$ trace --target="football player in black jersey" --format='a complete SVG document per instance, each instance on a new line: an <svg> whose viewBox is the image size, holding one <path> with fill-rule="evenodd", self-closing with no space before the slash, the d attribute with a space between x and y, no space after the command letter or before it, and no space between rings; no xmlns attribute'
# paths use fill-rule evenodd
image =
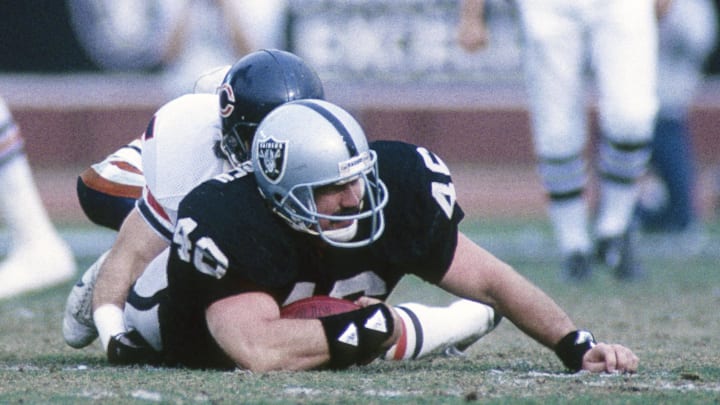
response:
<svg viewBox="0 0 720 405"><path fill-rule="evenodd" d="M261 50L244 56L232 66L211 72L201 78L196 87L212 93L222 81L217 116L212 113L212 96L196 94L180 97L163 106L152 118L147 137L134 141L84 172L78 182L78 195L85 210L94 222L115 228L122 225L112 249L98 258L84 273L68 294L63 322L63 335L67 344L75 348L86 347L99 337L104 351L112 337L127 331L123 315L124 304L131 286L152 260L170 245L176 223L178 203L194 186L224 172L225 168L248 164L251 142L259 121L277 105L295 99L323 97L323 88L317 75L298 57L288 52L276 50ZM415 359L436 353L456 354L493 329L501 318L489 305L462 299L445 306L430 306L415 302L399 304L400 314L407 326L397 345L386 352L383 358L397 360ZM145 193L137 208L128 213L145 188ZM349 233L351 227L335 233Z"/></svg>
<svg viewBox="0 0 720 405"><path fill-rule="evenodd" d="M456 295L488 304L535 340L553 350L569 370L636 372L639 360L631 350L618 344L597 343L590 332L578 329L554 301L510 267L460 233L457 226L463 217L447 166L428 149L404 143L387 141L368 144L360 126L344 109L319 99L289 102L271 112L261 123L252 144L252 172L237 168L197 187L181 203L172 246L143 273L128 298L125 321L131 332L112 338L107 352L112 363L149 362L204 368L244 368L255 371L339 368L366 363L397 344L407 324L400 311L382 303L403 276L411 273ZM308 320L280 318L281 306L312 295L327 295L354 300L363 308L345 313Z"/></svg>

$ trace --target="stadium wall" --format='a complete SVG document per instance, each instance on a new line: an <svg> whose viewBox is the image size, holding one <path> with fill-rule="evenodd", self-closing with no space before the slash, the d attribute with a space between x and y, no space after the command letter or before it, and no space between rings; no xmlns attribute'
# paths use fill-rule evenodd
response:
<svg viewBox="0 0 720 405"><path fill-rule="evenodd" d="M544 193L534 171L529 122L522 91L518 86L427 84L330 84L326 85L327 98L351 110L363 124L370 139L396 139L422 144L439 153L452 169L459 200L468 215L502 217L539 217L544 215ZM59 79L55 76L0 77L0 91L13 111L27 141L26 147L42 197L53 219L68 223L87 223L75 196L75 181L80 171L141 134L153 112L164 102L162 95L152 90L157 84L145 77L137 78L81 75ZM692 122L695 145L702 173L698 206L708 218L713 217L718 190L716 168L720 168L720 142L716 141L720 121L720 86L712 84L705 88L692 110Z"/></svg>
<svg viewBox="0 0 720 405"><path fill-rule="evenodd" d="M336 85L330 90L327 98L351 109L363 124L370 139L396 139L421 144L436 152L449 162L501 165L530 164L533 160L528 115L520 94L516 92L509 96L501 91L494 93L486 89L477 93L466 90L430 88L423 89L387 86L375 89L364 87L358 90L352 86L345 90ZM99 103L62 105L54 104L20 103L15 105L8 101L27 141L26 149L33 165L39 167L83 166L101 159L112 151L141 134L153 112L163 102L138 104ZM692 109L691 122L696 152L701 166L720 164L720 143L717 136L720 129L720 100L714 100L710 97L701 97ZM592 107L589 111L591 127L596 128Z"/></svg>
<svg viewBox="0 0 720 405"><path fill-rule="evenodd" d="M495 164L527 164L533 161L529 122L522 87L518 85L397 83L393 84L330 84L326 86L326 97L354 112L362 123L370 139L397 139L421 144L435 151L447 161ZM0 91L6 99L27 139L27 151L34 166L41 167L84 166L96 161L141 134L154 111L165 102L162 96L147 89L157 88L157 83L145 77L139 78L91 76L71 78L59 83L51 77L30 77L4 81ZM720 81L707 82L692 108L691 123L700 166L720 164L720 143L717 136L720 129ZM592 128L596 128L592 104L588 110Z"/></svg>

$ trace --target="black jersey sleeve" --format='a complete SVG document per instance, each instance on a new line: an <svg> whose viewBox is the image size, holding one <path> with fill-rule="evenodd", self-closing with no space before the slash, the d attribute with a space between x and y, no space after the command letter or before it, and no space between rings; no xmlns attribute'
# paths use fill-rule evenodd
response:
<svg viewBox="0 0 720 405"><path fill-rule="evenodd" d="M379 176L388 187L389 201L385 211L386 226L381 244L382 252L392 264L402 272L415 274L430 282L436 283L443 277L452 260L457 242L458 226L464 215L461 207L457 204L455 191L449 169L440 158L425 148L401 142L389 141L372 142L370 146L378 155Z"/></svg>

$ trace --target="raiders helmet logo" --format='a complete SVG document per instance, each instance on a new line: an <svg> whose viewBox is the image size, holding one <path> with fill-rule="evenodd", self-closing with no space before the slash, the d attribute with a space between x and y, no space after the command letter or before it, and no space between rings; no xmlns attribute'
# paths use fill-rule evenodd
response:
<svg viewBox="0 0 720 405"><path fill-rule="evenodd" d="M276 183L280 181L284 173L286 163L287 147L287 141L277 141L271 137L266 140L258 142L257 157L262 174L272 183Z"/></svg>

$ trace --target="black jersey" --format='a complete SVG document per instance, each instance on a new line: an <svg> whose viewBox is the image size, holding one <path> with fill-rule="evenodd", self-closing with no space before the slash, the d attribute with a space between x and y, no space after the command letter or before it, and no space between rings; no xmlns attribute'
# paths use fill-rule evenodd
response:
<svg viewBox="0 0 720 405"><path fill-rule="evenodd" d="M166 299L159 311L162 339L168 361L198 367L234 366L209 336L204 317L205 309L214 301L244 292L263 291L274 297L280 306L311 295L327 295L349 299L363 295L385 299L404 275L414 274L432 283L438 282L446 272L453 257L457 239L457 226L464 214L455 201L455 192L447 166L427 149L400 142L383 141L371 143L378 156L379 175L388 188L389 200L384 212L385 230L380 238L368 246L354 249L330 247L318 238L292 229L279 216L274 214L259 193L253 174L236 170L219 176L197 187L180 204L177 225L168 262ZM361 220L358 233L362 233L364 228Z"/></svg>

